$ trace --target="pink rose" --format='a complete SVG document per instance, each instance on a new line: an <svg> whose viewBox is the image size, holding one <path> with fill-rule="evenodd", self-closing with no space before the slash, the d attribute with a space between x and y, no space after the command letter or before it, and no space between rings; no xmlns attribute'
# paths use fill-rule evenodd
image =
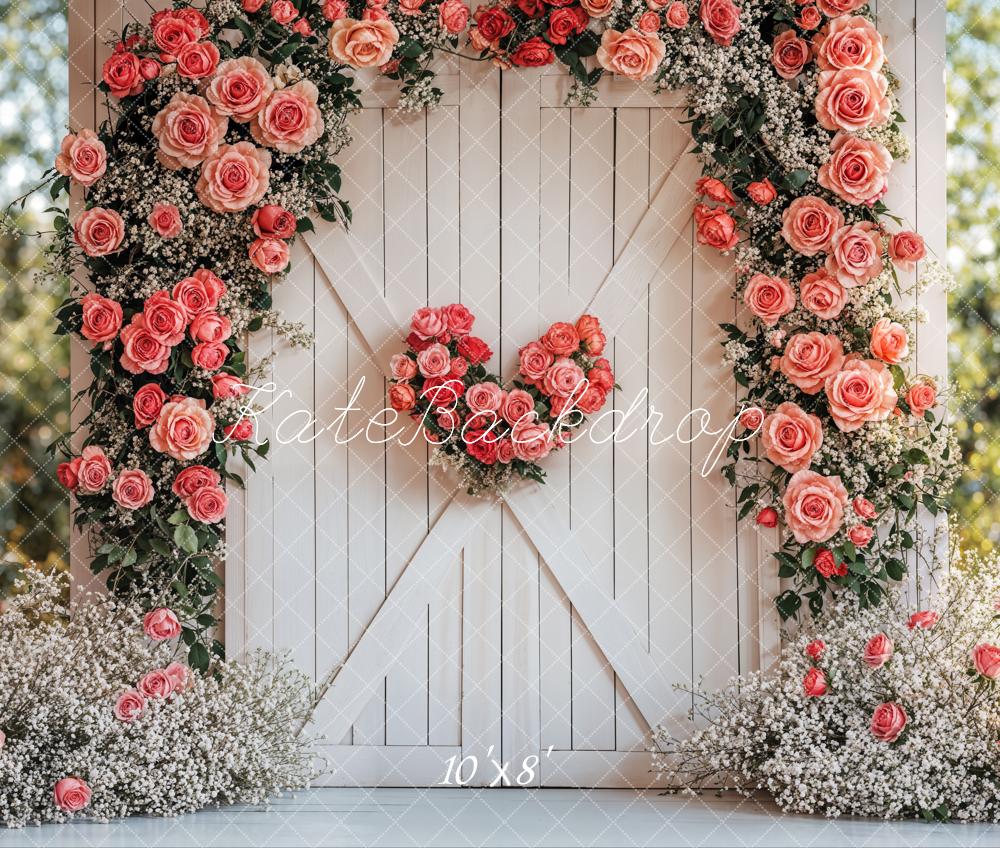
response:
<svg viewBox="0 0 1000 848"><path fill-rule="evenodd" d="M197 95L177 91L166 106L157 113L152 124L152 132L159 144L157 158L164 167L171 170L194 167L200 164L217 151L224 138L228 124L227 118L215 111L208 101Z"/></svg>
<svg viewBox="0 0 1000 848"><path fill-rule="evenodd" d="M820 668L813 667L807 672L803 681L803 686L804 694L808 697L819 697L825 695L828 689L824 672Z"/></svg>
<svg viewBox="0 0 1000 848"><path fill-rule="evenodd" d="M891 364L897 364L905 359L909 353L907 332L903 326L883 316L878 320L872 329L870 340L870 349L873 355L884 362Z"/></svg>
<svg viewBox="0 0 1000 848"><path fill-rule="evenodd" d="M803 7L798 18L796 18L796 22L803 30L808 31L814 30L822 23L822 18L816 6L808 5Z"/></svg>
<svg viewBox="0 0 1000 848"><path fill-rule="evenodd" d="M122 508L128 510L139 509L152 501L154 496L152 484L146 473L141 470L129 469L121 472L114 482L112 488L112 499Z"/></svg>
<svg viewBox="0 0 1000 848"><path fill-rule="evenodd" d="M423 0L399 0L399 10L401 14L411 16L419 16L422 12L422 6Z"/></svg>
<svg viewBox="0 0 1000 848"><path fill-rule="evenodd" d="M795 538L800 544L825 541L835 534L843 523L844 509L848 500L847 492L839 476L825 476L809 470L799 470L790 478L782 500L785 512L785 521Z"/></svg>
<svg viewBox="0 0 1000 848"><path fill-rule="evenodd" d="M171 694L173 690L173 685L169 676L161 669L157 669L149 672L140 679L138 686L139 692L147 698L165 698Z"/></svg>
<svg viewBox="0 0 1000 848"><path fill-rule="evenodd" d="M271 7L271 16L279 24L285 25L293 21L297 17L298 12L293 3L288 0L273 0Z"/></svg>
<svg viewBox="0 0 1000 848"><path fill-rule="evenodd" d="M250 124L251 133L258 143L290 154L299 152L316 141L324 131L324 123L317 105L319 91L315 84L308 80L303 80L271 94L264 108L256 115L256 121Z"/></svg>
<svg viewBox="0 0 1000 848"><path fill-rule="evenodd" d="M873 713L870 726L871 733L878 740L891 743L897 740L905 728L907 721L906 713L900 705L892 702L887 702L878 706Z"/></svg>
<svg viewBox="0 0 1000 848"><path fill-rule="evenodd" d="M913 415L917 417L922 417L927 410L933 408L936 403L936 389L934 385L927 382L921 382L910 387L905 396L905 400Z"/></svg>
<svg viewBox="0 0 1000 848"><path fill-rule="evenodd" d="M500 408L501 415L512 427L523 420L528 422L534 414L534 398L527 392L520 389L513 389L506 395Z"/></svg>
<svg viewBox="0 0 1000 848"><path fill-rule="evenodd" d="M764 413L760 408L754 407L743 410L738 417L739 424L747 430L756 433L763 424L764 420Z"/></svg>
<svg viewBox="0 0 1000 848"><path fill-rule="evenodd" d="M164 672L170 680L172 684L174 692L180 692L187 688L191 681L192 674L189 668L180 662L171 662L164 670Z"/></svg>
<svg viewBox="0 0 1000 848"><path fill-rule="evenodd" d="M876 360L851 359L844 362L840 371L826 378L825 387L830 413L841 432L854 432L870 421L882 421L889 417L895 407L898 398L893 386L892 375L884 364Z"/></svg>
<svg viewBox="0 0 1000 848"><path fill-rule="evenodd" d="M215 428L214 419L205 407L205 401L192 398L185 398L164 404L159 416L150 431L150 443L155 450L166 454L179 461L189 461L202 454L209 448Z"/></svg>
<svg viewBox="0 0 1000 848"><path fill-rule="evenodd" d="M645 80L654 74L665 55L665 45L657 35L630 28L621 33L612 29L605 29L595 57L602 68L608 71L636 81Z"/></svg>
<svg viewBox="0 0 1000 848"><path fill-rule="evenodd" d="M706 31L716 43L728 47L741 28L739 17L741 11L729 0L701 0L700 7L700 19Z"/></svg>
<svg viewBox="0 0 1000 848"><path fill-rule="evenodd" d="M778 522L778 515L776 510L771 507L766 507L757 514L755 521L758 525L770 529L776 527Z"/></svg>
<svg viewBox="0 0 1000 848"><path fill-rule="evenodd" d="M562 357L555 360L553 364L545 373L540 388L546 395L568 398L583 390L583 385L586 378L583 371L572 359Z"/></svg>
<svg viewBox="0 0 1000 848"><path fill-rule="evenodd" d="M136 428L143 428L153 423L158 416L166 397L165 393L157 383L147 383L139 388L133 398L133 409Z"/></svg>
<svg viewBox="0 0 1000 848"><path fill-rule="evenodd" d="M775 38L772 48L772 63L779 75L786 80L791 80L798 76L810 59L810 49L808 43L803 39L797 36L794 30L789 29L782 32Z"/></svg>
<svg viewBox="0 0 1000 848"><path fill-rule="evenodd" d="M154 293L145 301L143 311L145 329L154 339L164 345L175 346L183 339L188 321L187 311L183 305L171 299L169 292L161 290Z"/></svg>
<svg viewBox="0 0 1000 848"><path fill-rule="evenodd" d="M230 319L213 311L206 311L196 316L190 324L189 331L192 339L197 342L223 342L232 335L232 325Z"/></svg>
<svg viewBox="0 0 1000 848"><path fill-rule="evenodd" d="M171 488L172 492L179 498L184 500L191 496L199 489L206 487L218 487L222 479L218 472L203 465L191 465L179 472L175 478Z"/></svg>
<svg viewBox="0 0 1000 848"><path fill-rule="evenodd" d="M543 379L548 369L554 361L554 355L539 342L531 342L520 349L519 354L519 372L527 381L535 383Z"/></svg>
<svg viewBox="0 0 1000 848"><path fill-rule="evenodd" d="M109 347L109 343L116 338L123 322L123 310L119 303L93 292L89 292L80 299L82 310L82 323L81 334L90 341L105 343L105 348Z"/></svg>
<svg viewBox="0 0 1000 848"><path fill-rule="evenodd" d="M191 353L192 364L197 367L209 371L216 371L224 365L229 353L228 347L222 342L201 342L193 346Z"/></svg>
<svg viewBox="0 0 1000 848"><path fill-rule="evenodd" d="M198 42L184 45L177 54L176 63L177 72L182 77L194 80L204 79L214 73L219 63L220 55L218 48L212 42Z"/></svg>
<svg viewBox="0 0 1000 848"><path fill-rule="evenodd" d="M227 496L223 488L216 486L205 486L198 489L185 499L184 503L191 517L196 521L209 524L221 521L225 516L228 502Z"/></svg>
<svg viewBox="0 0 1000 848"><path fill-rule="evenodd" d="M853 12L867 4L870 0L816 0L822 13L830 18L835 18L839 16Z"/></svg>
<svg viewBox="0 0 1000 848"><path fill-rule="evenodd" d="M826 649L826 645L824 641L820 639L815 639L807 644L804 650L805 654L814 661L819 661Z"/></svg>
<svg viewBox="0 0 1000 848"><path fill-rule="evenodd" d="M97 446L88 446L83 448L75 472L78 481L77 490L79 494L95 494L101 491L107 484L112 472L111 465L102 448Z"/></svg>
<svg viewBox="0 0 1000 848"><path fill-rule="evenodd" d="M245 394L249 391L249 387L238 377L234 375L226 373L212 374L213 398L217 399L221 399L237 397Z"/></svg>
<svg viewBox="0 0 1000 848"><path fill-rule="evenodd" d="M460 0L446 0L439 6L439 25L452 34L457 34L463 31L469 23L470 9Z"/></svg>
<svg viewBox="0 0 1000 848"><path fill-rule="evenodd" d="M523 422L512 429L511 438L515 457L527 462L535 462L546 457L552 448L551 431L547 425L536 422Z"/></svg>
<svg viewBox="0 0 1000 848"><path fill-rule="evenodd" d="M779 277L772 277L759 273L752 276L744 291L744 302L753 314L767 327L774 327L782 317L794 309L796 301L795 294L787 281Z"/></svg>
<svg viewBox="0 0 1000 848"><path fill-rule="evenodd" d="M57 478L60 484L73 493L78 489L79 480L77 474L82 459L78 457L66 462L60 463L57 467Z"/></svg>
<svg viewBox="0 0 1000 848"><path fill-rule="evenodd" d="M1000 675L1000 648L990 643L983 643L976 646L972 652L972 660L976 671L982 676L991 680L996 680Z"/></svg>
<svg viewBox="0 0 1000 848"><path fill-rule="evenodd" d="M440 310L428 307L422 307L415 312L411 319L411 329L420 339L429 340L445 333L447 327L445 319Z"/></svg>
<svg viewBox="0 0 1000 848"><path fill-rule="evenodd" d="M881 253L881 245L876 225L868 221L842 227L835 234L832 241L830 254L827 258L825 267L829 273L836 276L840 283L848 288L865 284L882 272L884 265Z"/></svg>
<svg viewBox="0 0 1000 848"><path fill-rule="evenodd" d="M53 796L55 805L64 812L75 813L87 807L91 798L91 790L87 784L78 778L70 776L61 779L54 785Z"/></svg>
<svg viewBox="0 0 1000 848"><path fill-rule="evenodd" d="M248 418L242 418L233 424L226 425L223 429L223 433L226 439L231 439L238 442L247 441L254 435L254 421Z"/></svg>
<svg viewBox="0 0 1000 848"><path fill-rule="evenodd" d="M878 633L869 639L864 648L862 659L865 664L873 668L878 668L885 664L892 656L894 649L893 641L886 635L882 633Z"/></svg>
<svg viewBox="0 0 1000 848"><path fill-rule="evenodd" d="M263 7L265 0L241 0L241 8L249 14L254 14L259 11Z"/></svg>
<svg viewBox="0 0 1000 848"><path fill-rule="evenodd" d="M172 298L184 306L190 319L207 310L216 308L221 298L226 293L226 287L222 280L209 270L203 268L197 270L192 276L186 278L175 285L171 292Z"/></svg>
<svg viewBox="0 0 1000 848"><path fill-rule="evenodd" d="M914 612L909 618L907 623L908 629L932 629L937 623L940 617L937 612L928 610Z"/></svg>
<svg viewBox="0 0 1000 848"><path fill-rule="evenodd" d="M716 178L708 177L701 177L696 182L695 188L700 195L716 202L723 203L730 205L735 205L736 199L729 188L721 181Z"/></svg>
<svg viewBox="0 0 1000 848"><path fill-rule="evenodd" d="M399 38L398 29L387 19L358 21L350 19L340 19L333 22L330 29L328 50L330 57L338 63L357 68L377 67L389 61Z"/></svg>
<svg viewBox="0 0 1000 848"><path fill-rule="evenodd" d="M288 239L296 233L297 221L296 217L279 205L268 204L260 207L253 212L251 223L255 233L258 237Z"/></svg>
<svg viewBox="0 0 1000 848"><path fill-rule="evenodd" d="M870 527L863 525L857 525L848 530L848 538L856 547L863 548L870 542L875 532Z"/></svg>
<svg viewBox="0 0 1000 848"><path fill-rule="evenodd" d="M847 299L847 290L837 279L829 274L825 269L821 268L817 271L806 275L801 281L799 286L802 305L811 312L820 318L828 320L836 318L842 311Z"/></svg>
<svg viewBox="0 0 1000 848"><path fill-rule="evenodd" d="M403 381L412 379L417 373L417 366L413 359L403 354L394 354L390 360L390 372L394 380Z"/></svg>
<svg viewBox="0 0 1000 848"><path fill-rule="evenodd" d="M914 270L916 262L922 260L926 254L924 239L916 233L911 231L901 231L892 235L889 241L889 257L897 267L905 271L910 271Z"/></svg>
<svg viewBox="0 0 1000 848"><path fill-rule="evenodd" d="M331 22L345 18L348 13L348 6L346 0L325 0L322 11L323 16L326 20Z"/></svg>
<svg viewBox="0 0 1000 848"><path fill-rule="evenodd" d="M831 145L832 157L818 169L818 184L838 195L841 199L849 203L871 205L883 197L888 189L892 158L887 149L876 141L863 139L841 132L837 133Z"/></svg>
<svg viewBox="0 0 1000 848"><path fill-rule="evenodd" d="M142 694L135 690L129 689L119 695L114 708L114 715L120 721L128 723L134 721L142 715L145 705L145 699Z"/></svg>
<svg viewBox="0 0 1000 848"><path fill-rule="evenodd" d="M721 207L711 208L703 204L697 204L694 210L694 214L697 230L697 239L699 244L707 245L722 251L730 250L740 241L736 229L736 223L732 216Z"/></svg>
<svg viewBox="0 0 1000 848"><path fill-rule="evenodd" d="M676 0L667 8L665 19L668 26L675 29L680 29L686 26L689 21L689 13L686 3Z"/></svg>
<svg viewBox="0 0 1000 848"><path fill-rule="evenodd" d="M812 395L822 390L828 377L838 372L844 360L843 345L837 336L814 332L792 335L779 362L780 370L790 382L806 393Z"/></svg>
<svg viewBox="0 0 1000 848"><path fill-rule="evenodd" d="M140 313L133 316L131 323L122 330L121 335L123 351L119 361L123 368L133 374L147 373L158 374L165 372L169 363L171 348L158 339L148 328L144 314Z"/></svg>
<svg viewBox="0 0 1000 848"><path fill-rule="evenodd" d="M74 240L89 257L105 256L116 252L124 241L125 231L124 221L117 211L100 207L95 207L80 213L74 224Z"/></svg>
<svg viewBox="0 0 1000 848"><path fill-rule="evenodd" d="M289 264L289 250L288 245L284 240L273 238L259 238L250 244L247 252L253 265L266 274L276 274L282 272Z"/></svg>
<svg viewBox="0 0 1000 848"><path fill-rule="evenodd" d="M102 177L106 171L107 158L105 145L101 142L96 133L89 129L83 129L77 134L67 134L62 141L60 151L55 160L55 168L59 173L70 177L81 185L89 187Z"/></svg>
<svg viewBox="0 0 1000 848"><path fill-rule="evenodd" d="M452 304L445 307L441 310L441 316L444 320L448 331L455 336L459 337L468 335L470 333L475 320L473 315L463 304Z"/></svg>
<svg viewBox="0 0 1000 848"><path fill-rule="evenodd" d="M157 202L153 207L147 219L151 228L162 238L175 238L183 231L183 225L178 208L173 204Z"/></svg>
<svg viewBox="0 0 1000 848"><path fill-rule="evenodd" d="M472 413L495 412L500 409L504 397L504 393L498 384L490 382L483 382L472 385L468 388L465 395L465 400ZM494 417L489 417L491 424Z"/></svg>
<svg viewBox="0 0 1000 848"><path fill-rule="evenodd" d="M388 395L390 405L394 410L401 411L407 411L413 408L416 403L416 394L413 388L407 383L402 382L392 384L389 388Z"/></svg>
<svg viewBox="0 0 1000 848"><path fill-rule="evenodd" d="M783 225L781 232L783 238L795 251L806 256L813 256L818 253L828 251L834 235L844 224L844 216L840 211L819 197L808 195L793 200L782 216Z"/></svg>
<svg viewBox="0 0 1000 848"><path fill-rule="evenodd" d="M215 212L237 212L257 204L268 190L271 155L267 150L258 149L248 142L241 142L231 145L223 145L205 160L196 186L196 192L202 203Z"/></svg>
<svg viewBox="0 0 1000 848"><path fill-rule="evenodd" d="M292 31L297 33L305 37L311 36L313 33L313 29L305 18L299 18L291 27Z"/></svg>
<svg viewBox="0 0 1000 848"><path fill-rule="evenodd" d="M753 202L759 205L767 205L774 201L777 197L777 192L774 186L769 179L766 178L760 181L752 182L747 186L747 193Z"/></svg>
<svg viewBox="0 0 1000 848"><path fill-rule="evenodd" d="M161 72L161 64L155 59L149 57L140 59L139 67L139 71L144 80L149 81L157 78Z"/></svg>
<svg viewBox="0 0 1000 848"><path fill-rule="evenodd" d="M887 95L888 83L883 75L860 69L847 69L835 71L822 71L819 76L819 92L815 102L817 121L822 127L830 131L843 130L854 132L873 126L885 124L892 112L891 101Z"/></svg>
<svg viewBox="0 0 1000 848"><path fill-rule="evenodd" d="M160 607L148 611L143 618L143 625L144 633L151 639L155 641L162 641L178 637L181 632L181 625L175 613L168 608Z"/></svg>
<svg viewBox="0 0 1000 848"><path fill-rule="evenodd" d="M206 99L215 107L218 114L231 117L236 122L247 123L261 111L274 89L274 83L268 71L260 61L251 57L241 57L227 60L220 65L205 92Z"/></svg>
<svg viewBox="0 0 1000 848"><path fill-rule="evenodd" d="M160 52L160 57L163 62L173 62L179 52L184 46L198 41L201 36L201 31L192 20L177 13L173 10L166 10L162 13L155 14L151 23L154 41Z"/></svg>
<svg viewBox="0 0 1000 848"><path fill-rule="evenodd" d="M773 463L792 473L808 468L815 453L821 446L823 439L822 424L817 416L807 413L796 404L791 402L784 402L765 418L761 433L762 443L768 459Z"/></svg>
<svg viewBox="0 0 1000 848"><path fill-rule="evenodd" d="M441 377L447 375L450 369L450 358L448 350L444 345L434 343L417 355L417 366L421 374L425 377Z"/></svg>
<svg viewBox="0 0 1000 848"><path fill-rule="evenodd" d="M581 0L581 5L591 18L595 18L600 19L609 16L614 5L613 0ZM487 8L481 6L480 9ZM487 37L487 41L492 40ZM472 40L470 32L470 41Z"/></svg>
<svg viewBox="0 0 1000 848"><path fill-rule="evenodd" d="M885 60L882 36L870 21L860 16L842 16L830 20L827 25L815 38L818 66L823 71L850 69L863 69L877 73L882 67Z"/></svg>
<svg viewBox="0 0 1000 848"><path fill-rule="evenodd" d="M875 519L877 512L873 503L864 497L859 496L853 499L852 506L855 514L863 519L868 520Z"/></svg>
<svg viewBox="0 0 1000 848"><path fill-rule="evenodd" d="M138 57L130 52L112 53L104 63L102 70L102 77L112 96L119 99L140 93L144 86L144 79L140 71L140 62Z"/></svg>

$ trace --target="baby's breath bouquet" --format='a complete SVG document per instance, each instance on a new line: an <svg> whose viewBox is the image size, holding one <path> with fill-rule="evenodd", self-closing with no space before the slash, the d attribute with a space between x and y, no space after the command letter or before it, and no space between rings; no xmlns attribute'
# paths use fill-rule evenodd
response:
<svg viewBox="0 0 1000 848"><path fill-rule="evenodd" d="M880 607L861 608L855 595L843 593L827 614L813 621L787 642L774 672L739 676L716 694L696 693L697 712L707 723L688 739L673 739L662 729L658 734L664 754L657 756L658 766L675 785L691 788L726 785L744 792L766 789L785 811L894 818L922 816L929 819L1000 820L1000 612L1000 564L996 558L984 560L965 557L953 564L949 580L919 607L907 605L901 593L894 589Z"/></svg>
<svg viewBox="0 0 1000 848"><path fill-rule="evenodd" d="M316 703L311 682L281 659L259 653L245 662L216 662L207 674L195 674L175 659L176 639L164 637L166 612L152 618L121 599L90 599L70 613L61 599L62 579L34 573L0 616L0 822L10 827L64 820L73 816L107 819L132 815L176 815L218 803L260 803L279 791L306 786L315 773L310 741L300 733Z"/></svg>

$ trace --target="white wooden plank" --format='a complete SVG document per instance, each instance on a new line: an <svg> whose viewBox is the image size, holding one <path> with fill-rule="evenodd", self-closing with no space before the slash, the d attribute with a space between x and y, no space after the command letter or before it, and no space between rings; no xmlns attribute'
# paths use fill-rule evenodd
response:
<svg viewBox="0 0 1000 848"><path fill-rule="evenodd" d="M427 787L441 783L446 778L449 758L461 759L461 748L457 746L409 746L405 745L383 746L322 745L318 747L317 767L324 772L313 782L313 786L394 787Z"/></svg>

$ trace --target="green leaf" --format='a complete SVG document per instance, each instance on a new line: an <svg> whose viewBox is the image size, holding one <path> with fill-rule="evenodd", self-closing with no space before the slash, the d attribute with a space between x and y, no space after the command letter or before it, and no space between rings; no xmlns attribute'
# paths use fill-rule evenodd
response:
<svg viewBox="0 0 1000 848"><path fill-rule="evenodd" d="M188 660L190 667L196 670L204 672L208 669L210 658L208 651L202 643L196 642L189 647Z"/></svg>
<svg viewBox="0 0 1000 848"><path fill-rule="evenodd" d="M189 516L186 509L181 508L177 510L168 517L167 522L172 525L177 525L186 522Z"/></svg>
<svg viewBox="0 0 1000 848"><path fill-rule="evenodd" d="M174 535L174 541L178 547L188 553L193 554L198 551L198 542L196 532L187 524L180 524L175 528Z"/></svg>

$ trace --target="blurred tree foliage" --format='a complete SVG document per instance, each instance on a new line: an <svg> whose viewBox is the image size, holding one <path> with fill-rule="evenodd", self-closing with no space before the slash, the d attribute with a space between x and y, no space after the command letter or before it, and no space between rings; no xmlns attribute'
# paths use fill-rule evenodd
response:
<svg viewBox="0 0 1000 848"><path fill-rule="evenodd" d="M1000 217L1000 126L997 121L1000 104L1000 5L994 0L948 0L948 145L949 264L959 283L951 298L950 369L957 388L956 424L968 467L954 498L965 544L987 552L1000 542L1000 335L1000 289L997 278L1000 250L996 232Z"/></svg>
<svg viewBox="0 0 1000 848"><path fill-rule="evenodd" d="M68 349L66 339L53 336L52 314L65 293L39 289L31 278L39 257L37 240L0 233L0 399L0 596L18 565L30 560L59 568L65 564L69 530L68 498L55 479L55 464L45 448L69 424ZM0 209L25 191L52 161L67 122L67 21L65 0L16 0L0 3ZM43 197L28 204L18 223L30 231L46 226Z"/></svg>

